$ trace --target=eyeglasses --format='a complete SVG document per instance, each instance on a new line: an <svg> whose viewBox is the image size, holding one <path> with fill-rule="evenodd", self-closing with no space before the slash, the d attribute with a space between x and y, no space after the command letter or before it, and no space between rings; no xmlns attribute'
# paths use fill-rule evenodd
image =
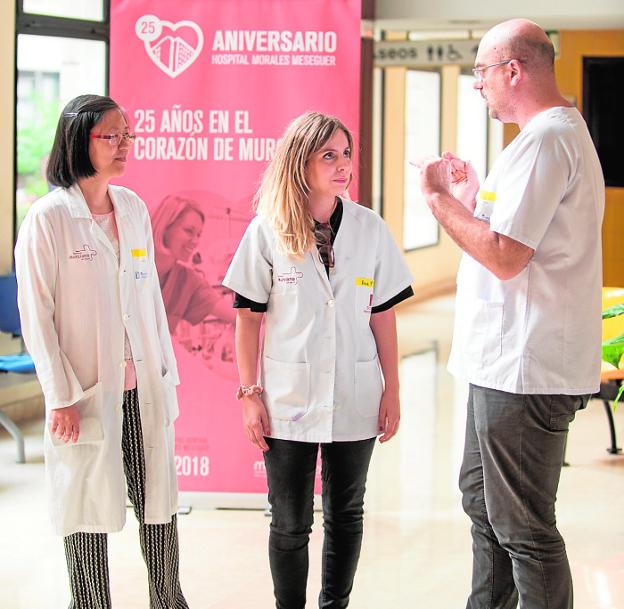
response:
<svg viewBox="0 0 624 609"><path fill-rule="evenodd" d="M314 232L320 259L326 268L333 268L335 264L335 258L332 243L332 238L333 232L329 223L315 223Z"/></svg>
<svg viewBox="0 0 624 609"><path fill-rule="evenodd" d="M121 134L91 134L91 138L98 139L106 140L111 147L117 147L121 145L122 141L126 141L130 145L134 144L136 137L136 133L125 133Z"/></svg>
<svg viewBox="0 0 624 609"><path fill-rule="evenodd" d="M484 66L472 68L472 72L474 76L477 81L482 81L484 78L483 72L489 68L508 64L515 59L512 58L495 63Z"/></svg>

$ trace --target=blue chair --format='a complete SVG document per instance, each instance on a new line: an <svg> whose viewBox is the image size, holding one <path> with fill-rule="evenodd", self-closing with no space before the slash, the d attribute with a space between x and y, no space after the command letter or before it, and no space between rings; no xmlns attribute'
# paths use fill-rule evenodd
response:
<svg viewBox="0 0 624 609"><path fill-rule="evenodd" d="M16 337L21 336L21 325L17 303L17 282L15 273L0 276L0 331L11 334Z"/></svg>
<svg viewBox="0 0 624 609"><path fill-rule="evenodd" d="M10 334L21 339L21 326L17 301L17 284L16 277L14 273L0 276L0 331ZM32 359L29 354L25 353L24 345L22 340L22 354L0 356L0 372L34 373L35 369ZM17 463L25 463L24 439L23 435L15 423L0 409L0 422L14 438L17 444Z"/></svg>

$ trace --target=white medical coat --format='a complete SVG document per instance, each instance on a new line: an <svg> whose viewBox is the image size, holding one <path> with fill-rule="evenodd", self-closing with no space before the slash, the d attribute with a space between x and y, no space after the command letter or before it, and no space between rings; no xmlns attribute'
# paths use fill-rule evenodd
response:
<svg viewBox="0 0 624 609"><path fill-rule="evenodd" d="M463 257L458 272L455 327L448 369L455 375L476 385L512 393L580 395L597 392L600 384L602 255L601 248L601 228L604 210L604 181L599 159L584 120L576 108L552 107L535 115L499 156L478 195L474 216L490 224L491 230L524 244L536 251L527 266L513 279L500 280L466 253Z"/></svg>
<svg viewBox="0 0 624 609"><path fill-rule="evenodd" d="M372 307L386 302L410 286L412 277L383 220L374 212L348 200L343 200L343 217L334 242L335 266L328 277L316 247L300 260L286 256L278 249L274 232L264 218L254 217L245 233L222 284L250 300L268 304L259 383L265 388L262 397L270 417L271 438L313 442L352 441L370 438L379 433L377 422L383 387L375 340L369 323Z"/></svg>
<svg viewBox="0 0 624 609"><path fill-rule="evenodd" d="M50 410L76 404L80 412L80 432L78 442L64 444L50 434L47 420L44 435L44 449L51 518L56 531L63 536L78 532L113 532L121 529L125 521L126 494L121 445L124 368L124 336L128 335L136 371L146 469L145 522L149 524L168 523L177 508L177 484L174 460L174 421L178 413L176 390L178 375L154 261L151 225L146 206L134 192L121 187L109 186L119 233L120 253L119 262L108 238L93 219L78 185L65 189L57 189L42 198L31 207L20 229L15 251L19 306L24 339L33 359L45 399L47 418Z"/></svg>

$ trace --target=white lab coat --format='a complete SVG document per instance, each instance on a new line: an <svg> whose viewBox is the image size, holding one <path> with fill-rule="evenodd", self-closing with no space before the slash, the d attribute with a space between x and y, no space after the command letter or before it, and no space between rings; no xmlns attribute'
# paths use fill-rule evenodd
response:
<svg viewBox="0 0 624 609"><path fill-rule="evenodd" d="M119 233L120 253L119 262L108 238L93 219L78 185L65 189L57 189L42 198L31 207L20 229L15 251L18 297L24 339L33 358L46 403L47 419L51 410L77 403L80 413L80 433L78 442L65 444L51 436L47 420L44 434L44 449L51 518L56 531L63 536L78 532L113 532L121 529L125 521L126 493L121 451L122 403L124 376L124 337L127 332L135 364L146 467L145 522L149 524L168 523L177 508L177 484L174 460L174 421L178 413L176 390L178 375L155 265L150 219L144 203L134 192L118 186L109 186Z"/></svg>
<svg viewBox="0 0 624 609"><path fill-rule="evenodd" d="M582 395L597 392L600 386L602 257L601 246L601 228L604 211L604 179L599 159L585 122L576 108L553 107L536 114L498 157L476 198L475 217L490 224L490 230L520 242L534 250L534 254L525 268L512 279L502 281L467 254L463 255L458 274L455 325L449 368L454 375L476 385L510 393Z"/></svg>
<svg viewBox="0 0 624 609"><path fill-rule="evenodd" d="M334 242L335 266L328 277L316 247L299 260L283 255L277 246L274 231L262 217L254 218L246 231L222 284L252 301L268 304L259 383L265 388L262 397L270 417L271 438L311 442L354 441L373 437L379 433L377 421L383 385L375 341L370 325L371 308L386 302L410 286L412 277L384 221L369 209L343 199L343 217Z"/></svg>

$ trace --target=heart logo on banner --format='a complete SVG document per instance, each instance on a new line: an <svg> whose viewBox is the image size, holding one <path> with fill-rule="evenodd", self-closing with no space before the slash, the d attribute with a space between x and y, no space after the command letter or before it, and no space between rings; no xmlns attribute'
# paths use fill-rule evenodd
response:
<svg viewBox="0 0 624 609"><path fill-rule="evenodd" d="M174 23L160 19L153 15L145 15L136 20L135 31L139 39L143 40L146 52L155 65L171 78L175 78L191 66L197 58L203 47L204 40L203 33L199 26L193 21L185 20ZM197 39L194 47L183 35L190 30L194 33Z"/></svg>

